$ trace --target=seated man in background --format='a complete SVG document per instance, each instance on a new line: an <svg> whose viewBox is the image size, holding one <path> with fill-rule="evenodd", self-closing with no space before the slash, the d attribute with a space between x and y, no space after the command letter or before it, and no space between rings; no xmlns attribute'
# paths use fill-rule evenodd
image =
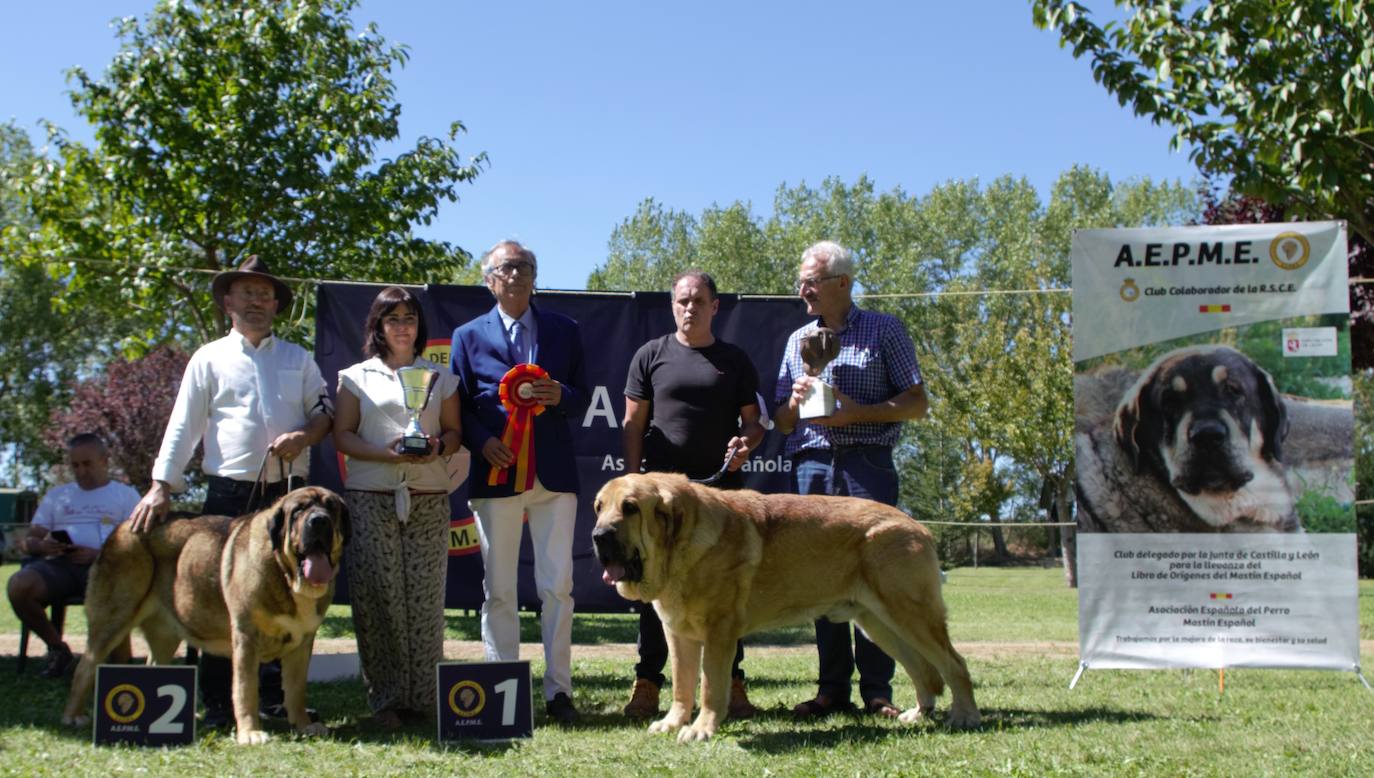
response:
<svg viewBox="0 0 1374 778"><path fill-rule="evenodd" d="M48 648L47 662L40 675L50 678L62 678L72 664L73 654L45 613L45 608L74 596L84 596L88 573L104 541L119 523L127 519L139 499L138 493L127 484L111 480L108 475L109 455L104 442L95 434L85 433L72 437L68 443L68 460L75 482L60 485L48 491L39 504L28 533L21 542L22 551L29 556L23 567L8 580L8 596L15 614Z"/></svg>

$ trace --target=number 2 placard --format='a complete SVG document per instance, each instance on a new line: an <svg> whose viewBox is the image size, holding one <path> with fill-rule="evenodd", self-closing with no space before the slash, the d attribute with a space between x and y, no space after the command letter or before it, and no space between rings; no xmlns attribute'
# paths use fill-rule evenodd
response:
<svg viewBox="0 0 1374 778"><path fill-rule="evenodd" d="M150 666L102 665L97 668L93 741L97 746L120 743L153 746L184 745L194 742L195 718L196 668L191 666Z"/></svg>

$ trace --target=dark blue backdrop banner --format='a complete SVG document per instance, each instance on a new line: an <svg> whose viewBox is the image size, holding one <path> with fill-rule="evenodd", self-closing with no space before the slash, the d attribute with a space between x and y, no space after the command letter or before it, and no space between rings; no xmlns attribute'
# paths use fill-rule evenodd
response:
<svg viewBox="0 0 1374 778"><path fill-rule="evenodd" d="M590 541L595 518L590 504L601 485L624 472L620 436L626 374L632 357L641 344L674 329L668 293L601 293L539 292L534 304L570 316L580 323L592 396L587 410L573 430L581 483L574 547L574 597L578 611L624 611L630 606L601 581L601 570ZM758 369L762 397L771 404L778 367L788 334L808 320L803 304L795 298L763 298L722 295L714 327L716 336L744 348ZM315 355L331 393L336 390L339 370L362 360L363 325L370 304L383 285L325 283L318 288ZM485 287L431 285L413 289L424 308L429 339L424 356L448 368L450 337L454 328L491 309L495 302ZM482 602L482 564L465 485L453 494L446 604L449 608L478 608ZM783 436L771 430L745 466L747 487L772 493L790 490L791 464L782 457ZM342 461L329 439L312 450L311 481L342 492ZM533 581L533 557L527 533L520 554L519 598L523 606L539 605ZM347 602L347 582L340 580L338 601Z"/></svg>

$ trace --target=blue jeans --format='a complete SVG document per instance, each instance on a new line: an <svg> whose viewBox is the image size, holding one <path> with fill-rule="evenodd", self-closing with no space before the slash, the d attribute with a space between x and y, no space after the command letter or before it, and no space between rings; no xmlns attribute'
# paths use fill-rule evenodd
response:
<svg viewBox="0 0 1374 778"><path fill-rule="evenodd" d="M896 505L899 487L891 448L884 446L859 446L822 450L804 450L794 455L794 474L797 494L824 494L864 498L889 505ZM895 662L855 627L853 631L853 645L851 649L849 622L835 623L823 618L815 622L819 664L818 692L837 705L850 701L851 677L856 666L859 671L860 695L865 705L877 697L891 701Z"/></svg>

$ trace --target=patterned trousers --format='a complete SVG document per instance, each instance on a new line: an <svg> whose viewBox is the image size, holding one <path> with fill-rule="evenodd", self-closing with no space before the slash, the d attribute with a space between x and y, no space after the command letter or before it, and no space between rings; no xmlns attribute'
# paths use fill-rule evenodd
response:
<svg viewBox="0 0 1374 778"><path fill-rule="evenodd" d="M434 712L436 691L435 664L442 659L450 503L447 495L414 495L408 521L403 525L397 519L394 495L347 490L345 495L351 514L353 534L344 558L364 684L371 710L408 710L428 714Z"/></svg>

